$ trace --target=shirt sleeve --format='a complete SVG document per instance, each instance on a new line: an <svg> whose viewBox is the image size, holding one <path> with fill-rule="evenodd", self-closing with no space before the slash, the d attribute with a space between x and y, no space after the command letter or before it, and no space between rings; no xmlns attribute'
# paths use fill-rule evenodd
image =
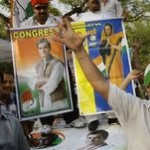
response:
<svg viewBox="0 0 150 150"><path fill-rule="evenodd" d="M141 99L137 97L132 95L132 94L127 93L124 91L120 89L114 85L110 83L109 91L108 102L115 112L120 122L121 121L123 123L128 122L128 121L132 115L136 111L138 111L140 106L141 106Z"/></svg>
<svg viewBox="0 0 150 150"><path fill-rule="evenodd" d="M47 82L48 83L45 83L42 87L43 91L46 93L51 94L58 86L58 85L63 78L64 71L64 67L62 63L61 62L57 62L53 69L53 70Z"/></svg>
<svg viewBox="0 0 150 150"><path fill-rule="evenodd" d="M122 9L121 2L120 2L116 0L115 1L115 5L116 13L116 17L121 17L122 15Z"/></svg>
<svg viewBox="0 0 150 150"><path fill-rule="evenodd" d="M33 18L31 16L30 18L26 20L20 24L20 27L28 27L33 25Z"/></svg>
<svg viewBox="0 0 150 150"><path fill-rule="evenodd" d="M18 135L19 133L18 138L18 150L30 150L30 148L27 140L25 136L21 125L19 121L18 122L19 126L18 124Z"/></svg>

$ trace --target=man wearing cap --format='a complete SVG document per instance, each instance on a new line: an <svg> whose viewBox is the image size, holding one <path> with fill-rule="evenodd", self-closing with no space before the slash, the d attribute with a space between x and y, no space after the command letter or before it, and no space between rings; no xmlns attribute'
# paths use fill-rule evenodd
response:
<svg viewBox="0 0 150 150"><path fill-rule="evenodd" d="M40 25L56 25L61 22L61 18L59 17L57 17L53 15L50 13L49 12L49 1L47 0L31 0L31 4L34 12L34 15L26 20L21 24L21 27L39 26Z"/></svg>
<svg viewBox="0 0 150 150"><path fill-rule="evenodd" d="M31 0L31 4L34 12L34 15L23 22L22 23L20 26L21 27L26 27L24 28L29 27L39 26L48 25L56 25L60 23L61 23L61 18L55 16L50 13L49 12L49 0ZM26 135L28 136L30 128L32 128L33 122L31 121L27 122L26 121L22 122L23 127ZM43 125L44 124L50 124L51 126L52 122L53 124L54 118L53 116L48 116L46 117L40 118L40 119Z"/></svg>

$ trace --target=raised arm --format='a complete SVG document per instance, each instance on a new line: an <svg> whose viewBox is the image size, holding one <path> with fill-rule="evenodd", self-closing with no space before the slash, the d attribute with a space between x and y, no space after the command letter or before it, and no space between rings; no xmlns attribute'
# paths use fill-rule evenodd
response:
<svg viewBox="0 0 150 150"><path fill-rule="evenodd" d="M137 79L141 76L143 76L143 72L138 70L132 70L127 76L124 80L120 86L120 89L125 90L129 83L133 80Z"/></svg>
<svg viewBox="0 0 150 150"><path fill-rule="evenodd" d="M102 74L97 68L90 58L86 51L85 50L83 46L83 43L85 39L88 35L89 34L84 35L80 33L75 33L72 28L70 23L66 20L64 21L64 25L61 25L60 27L62 30L62 34L56 37L58 41L59 40L62 41L66 46L73 50L77 58L84 73L86 77L95 90L98 92L107 100L108 98L109 84L105 79Z"/></svg>

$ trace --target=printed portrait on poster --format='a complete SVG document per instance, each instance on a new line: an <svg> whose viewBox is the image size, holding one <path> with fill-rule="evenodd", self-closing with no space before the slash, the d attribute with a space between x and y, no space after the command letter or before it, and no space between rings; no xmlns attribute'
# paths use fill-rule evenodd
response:
<svg viewBox="0 0 150 150"><path fill-rule="evenodd" d="M122 83L124 79L131 70L130 58L129 54L129 50L127 42L124 28L123 23L121 18L117 18L115 19L84 22L77 22L72 24L73 28L74 28L75 32L80 32L84 34L88 32L91 35L87 37L87 38L84 44L85 48L89 54L91 58L100 71L102 72L105 78L114 84L118 86ZM85 77L76 58L74 57L75 74L76 78L77 87L77 91L79 103L80 113L86 115L88 115L98 113L102 113L106 111L111 111L112 109L111 108L103 98L102 96L95 91L93 89ZM131 93L134 94L133 82L128 86L126 91Z"/></svg>
<svg viewBox="0 0 150 150"><path fill-rule="evenodd" d="M26 119L34 118L62 113L65 112L72 111L72 101L70 89L70 84L68 70L68 66L66 60L66 54L63 47L62 43L53 40L53 36L58 32L58 28L54 27L39 27L41 28L20 29L16 29L11 30L11 36L13 51L13 60L15 68L15 72L17 84L18 99L19 109L20 118L25 120Z"/></svg>

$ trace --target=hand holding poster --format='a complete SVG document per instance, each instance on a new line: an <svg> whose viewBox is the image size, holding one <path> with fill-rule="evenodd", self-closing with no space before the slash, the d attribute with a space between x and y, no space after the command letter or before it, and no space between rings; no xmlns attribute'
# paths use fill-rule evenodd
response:
<svg viewBox="0 0 150 150"><path fill-rule="evenodd" d="M15 29L11 31L11 35L13 51L13 56L17 85L18 101L19 117L23 120L45 116L57 114L73 110L72 109L71 96L70 89L70 85L68 72L68 68L66 62L66 55L63 50L63 46L61 43L53 41L52 38L58 31L58 28L54 27L39 27L41 28L19 29Z"/></svg>

